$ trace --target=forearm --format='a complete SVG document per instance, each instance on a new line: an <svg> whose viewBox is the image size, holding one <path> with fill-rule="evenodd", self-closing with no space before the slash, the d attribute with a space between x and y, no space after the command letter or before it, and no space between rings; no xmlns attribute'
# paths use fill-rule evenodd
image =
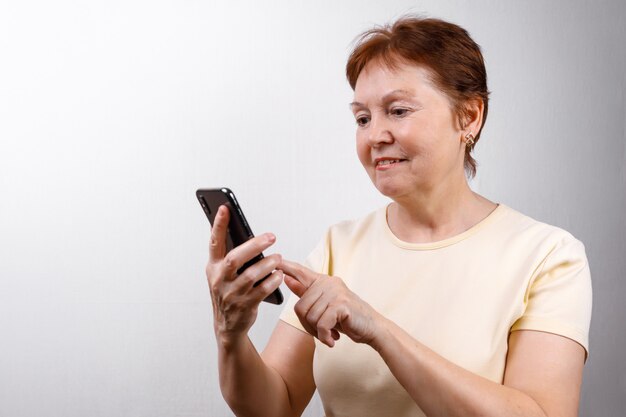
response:
<svg viewBox="0 0 626 417"><path fill-rule="evenodd" d="M379 353L396 378L418 405L429 417L440 416L502 416L547 417L540 406L528 395L518 390L496 383L466 370L445 359L414 339L394 323L382 318L384 325L381 337L377 338L372 345Z"/></svg>
<svg viewBox="0 0 626 417"><path fill-rule="evenodd" d="M288 392L284 381L276 371L266 365L248 337L244 336L235 341L226 342L218 340L218 353L220 385L223 397L236 415L240 417L250 417L257 416L268 417L291 416L291 410Z"/></svg>

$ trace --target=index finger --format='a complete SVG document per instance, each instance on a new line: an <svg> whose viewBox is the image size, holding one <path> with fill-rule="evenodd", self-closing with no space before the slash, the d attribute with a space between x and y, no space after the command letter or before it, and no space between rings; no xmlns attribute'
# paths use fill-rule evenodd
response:
<svg viewBox="0 0 626 417"><path fill-rule="evenodd" d="M226 237L230 214L228 208L222 204L218 209L212 226L211 233L209 253L209 257L210 261L214 261L222 259L226 253Z"/></svg>
<svg viewBox="0 0 626 417"><path fill-rule="evenodd" d="M318 279L319 275L313 271L295 262L284 260L281 263L278 268L290 276L294 278L303 285L307 289Z"/></svg>

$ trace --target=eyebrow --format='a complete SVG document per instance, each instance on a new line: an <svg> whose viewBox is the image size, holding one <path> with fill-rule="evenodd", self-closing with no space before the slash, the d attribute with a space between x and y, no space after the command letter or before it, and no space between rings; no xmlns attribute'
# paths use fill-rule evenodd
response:
<svg viewBox="0 0 626 417"><path fill-rule="evenodd" d="M413 93L407 90L399 89L390 92L386 94L382 97L382 102L385 103L395 96L406 96L413 97ZM349 103L350 108L359 107L366 107L365 104L356 101L354 102Z"/></svg>

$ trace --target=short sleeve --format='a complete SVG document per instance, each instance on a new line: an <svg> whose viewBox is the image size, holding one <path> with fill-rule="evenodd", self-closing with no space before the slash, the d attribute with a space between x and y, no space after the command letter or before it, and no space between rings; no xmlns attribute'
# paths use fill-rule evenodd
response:
<svg viewBox="0 0 626 417"><path fill-rule="evenodd" d="M304 266L318 273L324 274L328 274L329 255L328 232L318 243L311 253L307 257L303 263ZM299 299L295 294L291 293L288 298L279 318L283 321L300 330L306 332L299 320L294 310L295 305Z"/></svg>
<svg viewBox="0 0 626 417"><path fill-rule="evenodd" d="M582 345L587 353L589 349L588 339L592 305L592 292L590 272L583 244L570 235L559 242L546 258L540 272L531 283L527 293L526 308L522 316L511 326L511 331L524 330L534 330L547 332L563 336L571 339Z"/></svg>

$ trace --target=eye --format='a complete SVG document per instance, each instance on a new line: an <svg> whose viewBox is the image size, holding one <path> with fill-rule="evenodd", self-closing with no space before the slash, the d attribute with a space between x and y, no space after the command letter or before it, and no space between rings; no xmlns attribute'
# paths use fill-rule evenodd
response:
<svg viewBox="0 0 626 417"><path fill-rule="evenodd" d="M356 121L357 125L361 127L366 126L370 119L369 118L367 115L357 115L356 117Z"/></svg>
<svg viewBox="0 0 626 417"><path fill-rule="evenodd" d="M406 108L397 107L390 109L389 114L391 114L393 116L400 117L398 118L404 117L409 113L410 109Z"/></svg>

